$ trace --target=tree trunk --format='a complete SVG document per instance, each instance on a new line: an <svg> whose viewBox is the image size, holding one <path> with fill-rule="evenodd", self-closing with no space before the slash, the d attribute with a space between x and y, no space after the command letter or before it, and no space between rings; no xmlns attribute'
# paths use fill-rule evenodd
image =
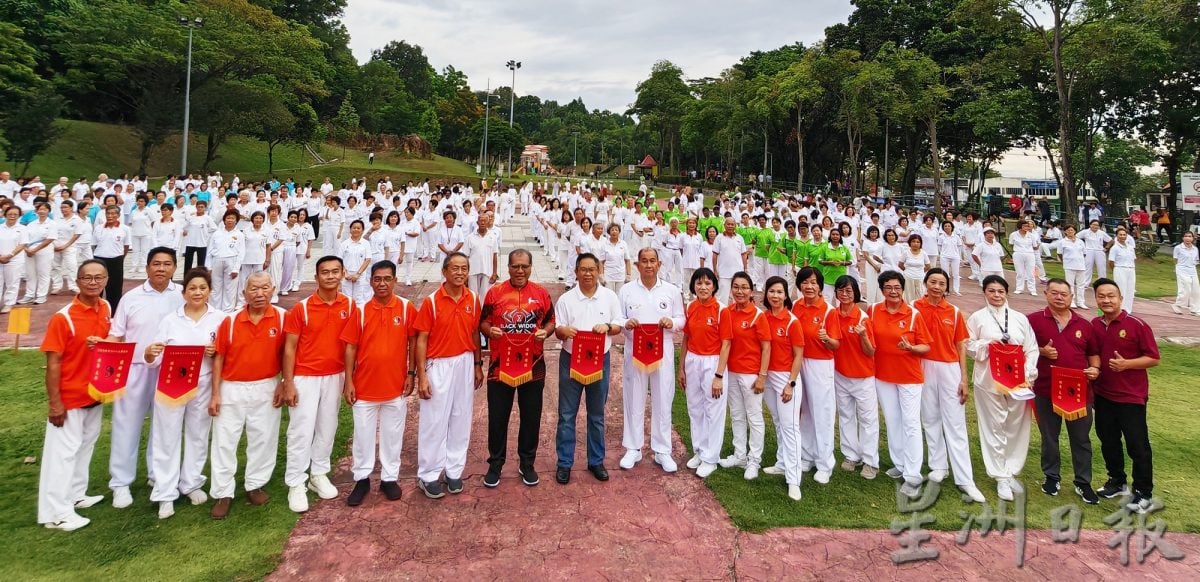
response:
<svg viewBox="0 0 1200 582"><path fill-rule="evenodd" d="M1064 24L1064 12L1060 9L1054 11L1054 24L1052 44L1052 55L1055 73L1055 81L1059 99L1059 145L1061 176L1059 180L1059 192L1062 211L1069 223L1073 223L1076 217L1077 202L1071 158L1073 151L1071 136L1071 120L1072 110L1070 100L1070 95L1063 63L1063 42L1062 31Z"/></svg>
<svg viewBox="0 0 1200 582"><path fill-rule="evenodd" d="M267 141L268 147L268 175L273 171L273 151L276 146L279 142L272 140Z"/></svg>
<svg viewBox="0 0 1200 582"><path fill-rule="evenodd" d="M911 197L915 195L915 184L919 176L919 161L920 153L919 149L920 131L907 128L905 130L905 166L901 188L902 195Z"/></svg>
<svg viewBox="0 0 1200 582"><path fill-rule="evenodd" d="M141 142L138 175L144 175L147 173L148 161L154 146L153 141L145 138L144 137Z"/></svg>
<svg viewBox="0 0 1200 582"><path fill-rule="evenodd" d="M210 132L207 134L205 159L202 168L202 173L208 175L211 164L215 159L216 152L220 145L222 140L215 132Z"/></svg>
<svg viewBox="0 0 1200 582"><path fill-rule="evenodd" d="M941 171L938 146L937 125L937 121L935 115L928 120L928 132L930 143L931 166L933 175L934 205L934 211L939 217L942 213L941 192Z"/></svg>

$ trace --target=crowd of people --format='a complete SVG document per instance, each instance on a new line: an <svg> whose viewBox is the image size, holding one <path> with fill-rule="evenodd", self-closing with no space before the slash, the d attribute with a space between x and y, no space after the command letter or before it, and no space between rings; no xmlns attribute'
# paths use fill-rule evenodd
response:
<svg viewBox="0 0 1200 582"><path fill-rule="evenodd" d="M671 442L671 405L678 385L687 399L692 453L684 465L703 479L719 470L737 470L746 479L782 474L789 498L800 501L803 473L824 486L838 468L873 480L882 469L910 498L949 476L969 500L986 501L973 478L965 402L974 395L983 463L1000 499L1012 500L1029 446L1032 399L1042 434L1042 491L1059 494L1058 434L1065 419L1075 470L1074 490L1086 504L1120 496L1133 510L1148 510L1153 488L1146 410L1148 375L1159 356L1151 328L1124 306L1134 290L1121 280L1118 244L1098 223L1049 243L1030 221L1009 235L1006 251L992 225L970 213L924 214L866 201L729 192L706 204L701 193L680 188L661 203L649 191L619 193L606 184L527 183L523 185L404 186L298 187L222 184L209 201L225 200L217 245L162 244L155 238L133 264L147 279L123 300L110 294L123 271L98 252L72 269L76 298L51 318L44 343L50 406L39 492L38 522L69 531L89 523L76 512L104 499L86 494L92 450L100 432L100 407L87 390L88 351L104 340L137 343L127 387L113 406L109 487L115 508L130 507L143 421L152 418L146 468L160 517L169 518L181 496L224 519L232 508L240 435L247 433L243 488L250 505L267 503L264 487L274 473L282 407L289 407L284 481L291 510L307 511L309 490L324 500L340 496L328 477L340 404L352 405L354 421L352 506L364 502L378 460L382 495L396 500L408 395L418 396L417 486L429 499L462 492L476 388L487 386L489 468L482 485L493 488L501 483L512 405L519 406L518 477L529 487L541 481L534 467L547 371L544 346L551 334L560 340L555 480L566 486L572 478L580 403L585 407L587 468L596 480L607 481L604 408L614 365L621 365L624 422L619 467L629 471L642 461L649 399L649 453L663 472L679 470ZM299 276L261 254L246 263L246 241L283 215L307 234L290 249L300 264L320 239L314 267L315 292L285 311L271 302L296 288ZM166 345L204 345L206 354L196 395L185 403L154 398L159 366ZM396 295L408 262L440 261L441 286L417 305ZM1051 385L1052 366L1075 371L1090 383L1083 414L1064 413ZM519 212L541 246L506 253L508 279L500 282L500 239L491 224L514 220ZM1079 249L1085 277L1048 280L1038 266L1048 244L1066 261ZM1017 293L1045 294L1046 308L1025 315L1009 307L1003 258L1012 254ZM568 290L555 301L531 276L536 251L552 257ZM980 285L988 304L971 315L953 305L964 273ZM1089 475L1093 423L1100 442L1108 479L1095 491ZM186 184L179 214L215 224L199 196ZM764 458L764 403L776 429L776 457ZM128 229L119 204L107 204L104 228ZM889 468L880 463L879 413L887 427ZM1090 321L1071 309L1090 300L1102 313ZM614 364L609 355L616 335L624 335L623 361ZM732 452L723 456L727 414L732 428ZM186 262L181 282L174 282L180 253ZM1132 459L1132 489L1125 468L1125 448ZM317 197L318 216L300 214ZM135 193L134 213L150 205ZM158 215L172 215L160 197Z"/></svg>

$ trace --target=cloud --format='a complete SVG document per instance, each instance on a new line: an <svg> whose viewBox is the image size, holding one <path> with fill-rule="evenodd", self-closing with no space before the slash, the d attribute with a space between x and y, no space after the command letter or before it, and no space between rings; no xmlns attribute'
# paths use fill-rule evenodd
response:
<svg viewBox="0 0 1200 582"><path fill-rule="evenodd" d="M511 73L504 65L509 58L523 62L516 79L516 94L533 94L564 103L581 96L589 108L623 112L634 99L636 85L647 76L654 62L665 59L679 65L689 78L715 76L754 50L768 50L799 41L808 45L822 38L826 26L844 21L853 7L845 0L743 0L737 3L719 0L611 0L606 2L574 0L526 0L517 4L490 0L350 0L343 19L351 34L351 49L360 62L365 62L373 51L396 39L421 46L435 69L451 65L467 74L472 88L483 91L490 77L492 87L510 85Z"/></svg>

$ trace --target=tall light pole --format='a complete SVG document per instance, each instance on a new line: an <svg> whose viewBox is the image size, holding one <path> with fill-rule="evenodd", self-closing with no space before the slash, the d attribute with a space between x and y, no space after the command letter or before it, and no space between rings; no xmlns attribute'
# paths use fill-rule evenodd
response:
<svg viewBox="0 0 1200 582"><path fill-rule="evenodd" d="M188 155L190 112L190 95L193 37L194 30L203 26L203 19L199 17L192 19L182 16L178 16L178 23L188 29L187 60L187 69L185 89L184 117L183 121L182 144L180 178L186 177L187 173Z"/></svg>
<svg viewBox="0 0 1200 582"><path fill-rule="evenodd" d="M578 131L573 131L573 164L572 171L573 175L577 175L577 137L579 133Z"/></svg>
<svg viewBox="0 0 1200 582"><path fill-rule="evenodd" d="M510 86L510 108L509 123L511 129L513 126L513 121L515 105L515 71L521 67L521 62L513 60L509 60L506 65L512 72L512 82ZM508 174L511 178L512 172L512 149L510 144L508 155Z"/></svg>
<svg viewBox="0 0 1200 582"><path fill-rule="evenodd" d="M498 98L497 95L491 94L490 89L490 79L488 79L485 101L485 124L482 148L481 167L483 175L487 177L488 171L487 156L488 132L490 121L490 100L494 97Z"/></svg>

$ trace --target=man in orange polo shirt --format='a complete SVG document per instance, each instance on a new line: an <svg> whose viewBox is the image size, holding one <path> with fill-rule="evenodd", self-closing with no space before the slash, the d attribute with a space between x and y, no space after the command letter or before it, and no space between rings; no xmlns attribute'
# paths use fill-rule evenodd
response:
<svg viewBox="0 0 1200 582"><path fill-rule="evenodd" d="M210 455L211 476L210 497L216 501L209 515L214 519L224 519L231 508L237 468L237 448L244 429L247 439L244 485L250 505L265 505L270 499L263 489L276 467L282 401L276 396L284 338L284 310L268 303L275 292L269 273L261 271L247 277L243 294L245 305L240 311L224 320L216 333L209 414L214 417Z"/></svg>
<svg viewBox="0 0 1200 582"><path fill-rule="evenodd" d="M285 483L289 488L288 498L289 508L298 513L308 511L306 485L323 499L334 499L339 493L326 476L331 469L330 461L345 377L345 346L340 335L355 310L353 301L339 291L345 272L342 259L328 254L317 261L315 276L318 287L316 293L296 304L286 315L284 329L286 336L282 361L282 382L279 388L279 396L289 407Z"/></svg>
<svg viewBox="0 0 1200 582"><path fill-rule="evenodd" d="M111 307L100 297L107 282L107 271L102 260L87 260L76 271L80 291L71 303L51 316L41 348L46 355L45 383L49 402L48 418L42 455L38 495L38 522L48 528L73 531L89 524L90 520L77 514L75 510L90 507L103 500L103 496L87 496L87 492L92 454L101 429L102 407L87 392L91 346L107 337L111 326Z"/></svg>
<svg viewBox="0 0 1200 582"><path fill-rule="evenodd" d="M341 340L346 343L345 356L346 379L343 393L346 401L352 408L354 423L352 454L352 472L356 484L346 500L349 506L359 506L370 489L369 477L375 466L377 434L381 469L380 489L389 500L400 500L401 490L397 482L407 409L405 397L412 393L414 371L410 338L415 334L416 309L411 302L395 295L396 265L388 260L381 260L371 267L370 283L375 297L360 307L341 332Z"/></svg>
<svg viewBox="0 0 1200 582"><path fill-rule="evenodd" d="M418 446L418 486L430 498L436 499L445 496L439 479L444 469L447 491L456 494L463 491L462 477L470 437L474 391L483 383L483 377L479 332L481 309L480 299L465 286L470 270L467 256L459 252L451 252L444 259L442 269L444 284L421 304L416 321L417 336L415 349L420 409Z"/></svg>

